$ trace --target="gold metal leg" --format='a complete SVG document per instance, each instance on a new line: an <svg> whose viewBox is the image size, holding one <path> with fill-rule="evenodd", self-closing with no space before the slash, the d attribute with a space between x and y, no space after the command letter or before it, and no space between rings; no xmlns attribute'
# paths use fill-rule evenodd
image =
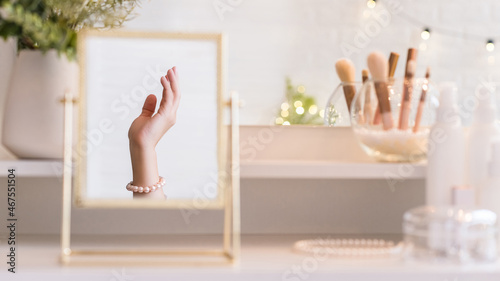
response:
<svg viewBox="0 0 500 281"><path fill-rule="evenodd" d="M240 234L241 228L240 223L241 219L240 214L240 176L239 147L239 105L240 107L239 97L237 92L232 92L231 95L232 102L231 107L231 179L231 190L232 196L229 203L232 207L232 238L233 242L232 246L233 250L233 255L237 260L240 255Z"/></svg>
<svg viewBox="0 0 500 281"><path fill-rule="evenodd" d="M62 200L62 214L61 237L61 259L63 263L69 263L69 255L71 255L70 241L71 221L71 209L72 167L72 141L73 131L72 127L73 123L73 104L76 102L69 91L67 91L62 101L64 105L64 139L63 156L64 160L63 165L63 177Z"/></svg>

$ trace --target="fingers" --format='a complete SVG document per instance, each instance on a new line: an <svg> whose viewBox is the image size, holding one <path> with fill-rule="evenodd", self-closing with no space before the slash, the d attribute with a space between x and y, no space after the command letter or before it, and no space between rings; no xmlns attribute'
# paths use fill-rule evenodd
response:
<svg viewBox="0 0 500 281"><path fill-rule="evenodd" d="M160 103L160 107L158 113L163 114L167 112L171 109L173 102L173 93L172 91L170 82L168 80L167 75L163 76L162 76L160 80L163 87L162 98L161 102Z"/></svg>
<svg viewBox="0 0 500 281"><path fill-rule="evenodd" d="M177 71L176 67L172 67L174 68L168 70L166 75L160 78L160 80L163 87L163 91L162 98L158 112L161 115L165 115L169 112L175 114L179 105L180 95L179 85L177 77Z"/></svg>
<svg viewBox="0 0 500 281"><path fill-rule="evenodd" d="M171 88L173 92L173 98L174 98L173 102L175 110L177 110L179 104L180 98L180 93L179 84L178 80L176 67L174 67L166 73L171 86Z"/></svg>
<svg viewBox="0 0 500 281"><path fill-rule="evenodd" d="M155 95L151 94L152 95L147 96L143 106L141 116L152 117L154 113L156 105L157 99Z"/></svg>
<svg viewBox="0 0 500 281"><path fill-rule="evenodd" d="M178 92L178 84L176 76L172 68L167 71L166 79L167 77L169 84L170 82L170 86L174 93L175 95L175 92Z"/></svg>

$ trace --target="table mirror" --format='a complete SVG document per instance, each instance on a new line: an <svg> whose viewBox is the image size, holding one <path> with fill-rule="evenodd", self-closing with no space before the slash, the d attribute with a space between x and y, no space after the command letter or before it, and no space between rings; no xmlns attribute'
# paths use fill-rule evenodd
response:
<svg viewBox="0 0 500 281"><path fill-rule="evenodd" d="M88 31L79 36L79 54L81 81L81 93L78 107L80 116L76 163L75 201L78 206L88 207L111 206L144 207L174 207L221 208L223 204L223 188L228 184L227 159L227 134L225 130L223 116L224 98L223 94L224 62L223 37L219 34L188 34L146 33L126 31ZM140 114L146 95L155 94L158 100L157 109L161 99L162 89L160 78L173 66L177 67L180 82L181 98L176 124L165 134L156 147L159 173L166 181L164 191L167 198L164 202L146 202L142 200L132 200L132 193L125 188L126 184L133 179L127 134L131 123Z"/></svg>

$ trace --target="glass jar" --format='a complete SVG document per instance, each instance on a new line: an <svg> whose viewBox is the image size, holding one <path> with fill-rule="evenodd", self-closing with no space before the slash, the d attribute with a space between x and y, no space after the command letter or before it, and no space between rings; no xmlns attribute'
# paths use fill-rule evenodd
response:
<svg viewBox="0 0 500 281"><path fill-rule="evenodd" d="M492 262L497 259L497 216L494 212L484 209L470 209L458 207L443 207L423 206L407 211L404 215L403 229L404 237L404 245L403 257L407 260L412 260L430 262L469 263L477 263Z"/></svg>
<svg viewBox="0 0 500 281"><path fill-rule="evenodd" d="M366 81L356 94L351 105L351 125L359 143L367 154L379 161L390 162L415 162L426 158L428 138L431 126L435 123L436 109L439 105L437 88L426 78L417 78L410 80L402 78L388 78L382 81L370 80ZM387 93L387 98L383 98L382 113L380 108L377 91ZM405 92L411 93L406 101L403 97ZM426 98L421 102L422 94ZM418 118L416 112L420 112Z"/></svg>
<svg viewBox="0 0 500 281"><path fill-rule="evenodd" d="M363 83L361 82L341 82L335 89L328 99L324 114L324 122L326 126L335 127L346 127L351 126L351 120L347 103L345 93L344 95L345 88L352 87L355 94L362 87Z"/></svg>

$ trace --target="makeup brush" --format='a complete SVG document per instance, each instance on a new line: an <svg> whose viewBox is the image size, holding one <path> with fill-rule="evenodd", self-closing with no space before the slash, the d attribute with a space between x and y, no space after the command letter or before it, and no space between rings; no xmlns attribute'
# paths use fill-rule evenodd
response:
<svg viewBox="0 0 500 281"><path fill-rule="evenodd" d="M364 105L363 110L364 108L364 118L366 123L371 123L371 119L373 118L373 111L371 105L371 89L367 88L365 92L365 96ZM367 69L363 69L362 72L362 80L363 84L367 81L369 80L369 72ZM370 85L366 85L366 87L370 87Z"/></svg>
<svg viewBox="0 0 500 281"><path fill-rule="evenodd" d="M411 48L408 50L403 89L399 119L399 123L398 128L401 130L407 130L409 125L409 117L411 109L411 103L413 88L412 90L413 85L413 81L416 65L416 61L417 49Z"/></svg>
<svg viewBox="0 0 500 281"><path fill-rule="evenodd" d="M430 67L428 67L426 72L424 84L422 86L422 90L418 107L415 119L415 124L413 128L413 132L417 133L419 129L422 116L425 103L426 95L428 89L428 85L430 76Z"/></svg>
<svg viewBox="0 0 500 281"><path fill-rule="evenodd" d="M349 59L343 58L337 61L335 65L336 71L342 83L350 83L355 82L355 68L353 63ZM351 108L351 104L353 99L356 92L354 85L343 85L345 99L350 113Z"/></svg>
<svg viewBox="0 0 500 281"><path fill-rule="evenodd" d="M368 56L367 63L368 67L373 78L374 79L375 89L379 103L379 110L380 112L384 130L389 130L394 127L394 123L392 118L388 87L387 79L388 69L388 62L386 58L382 53L378 52L373 52Z"/></svg>
<svg viewBox="0 0 500 281"><path fill-rule="evenodd" d="M399 54L394 52L392 52L390 53L389 62L389 66L388 77L390 77L390 78L394 77L395 72L399 57Z"/></svg>
<svg viewBox="0 0 500 281"><path fill-rule="evenodd" d="M411 60L416 61L417 57L417 49L413 48L409 48L407 54L407 62Z"/></svg>
<svg viewBox="0 0 500 281"><path fill-rule="evenodd" d="M388 62L389 64L388 76L389 78L393 78L394 76L398 61L399 57L399 54L391 51ZM380 117L380 110L377 108L374 119L373 124L376 125L380 123L381 122Z"/></svg>
<svg viewBox="0 0 500 281"><path fill-rule="evenodd" d="M362 72L362 82L365 83L369 78L369 71L367 69L363 69Z"/></svg>

